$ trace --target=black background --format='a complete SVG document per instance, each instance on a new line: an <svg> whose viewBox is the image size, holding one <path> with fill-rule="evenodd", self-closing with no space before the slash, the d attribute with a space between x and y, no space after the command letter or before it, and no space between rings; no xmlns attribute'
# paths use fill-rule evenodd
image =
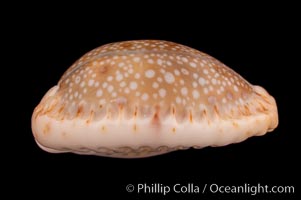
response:
<svg viewBox="0 0 301 200"><path fill-rule="evenodd" d="M294 62L296 26L294 13L282 5L261 7L254 6L248 10L243 6L235 12L224 9L218 10L214 7L197 7L194 11L185 8L174 10L170 7L158 8L146 13L140 7L139 11L123 9L121 4L118 11L117 7L100 8L98 12L83 12L79 9L64 8L50 11L45 10L46 6L42 6L32 12L22 14L19 20L9 24L13 29L10 39L12 49L9 50L17 80L21 81L17 88L18 94L24 94L8 100L14 103L13 120L13 127L18 131L12 131L13 138L5 141L10 147L9 153L5 155L9 158L8 165L10 178L7 185L17 189L30 185L31 190L23 190L22 195L35 195L40 192L47 197L71 197L82 196L86 199L102 199L109 194L111 199L115 195L122 194L123 198L142 199L148 195L125 192L126 184L151 183L159 183L168 185L193 183L199 185L215 183L223 185L259 184L278 185L293 185L298 193L299 168L300 154L297 150L299 145L297 138L298 132L296 115L301 109L292 101L296 100L298 81L296 69L300 64ZM261 85L276 99L279 111L279 125L276 130L264 136L251 138L244 142L223 147L194 150L179 151L160 156L142 159L119 159L91 156L83 156L72 154L49 154L39 149L35 143L31 131L30 119L33 110L48 89L57 83L64 71L81 56L92 49L107 43L135 39L158 39L174 41L208 53L232 68L253 84ZM188 194L175 196L177 198L192 199L190 198L203 199L207 197L222 198L221 194ZM286 199L297 196L290 194L277 194L267 196L259 195L255 198L266 197ZM163 199L163 195L159 194L155 198ZM233 198L237 195L227 195ZM290 14L283 14L284 10ZM210 12L204 14L205 10Z"/></svg>

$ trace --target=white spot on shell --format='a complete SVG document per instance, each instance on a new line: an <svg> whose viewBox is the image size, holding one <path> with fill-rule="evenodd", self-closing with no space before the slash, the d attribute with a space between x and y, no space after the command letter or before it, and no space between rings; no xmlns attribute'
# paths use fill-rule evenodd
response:
<svg viewBox="0 0 301 200"><path fill-rule="evenodd" d="M101 89L98 89L96 93L97 98L98 97L102 96L103 92Z"/></svg>
<svg viewBox="0 0 301 200"><path fill-rule="evenodd" d="M180 104L182 100L181 99L180 97L176 97L176 103L179 104Z"/></svg>
<svg viewBox="0 0 301 200"><path fill-rule="evenodd" d="M146 61L150 64L153 64L154 63L153 59L149 59Z"/></svg>
<svg viewBox="0 0 301 200"><path fill-rule="evenodd" d="M152 87L154 88L158 88L159 86L160 85L156 82L153 82Z"/></svg>
<svg viewBox="0 0 301 200"><path fill-rule="evenodd" d="M166 90L162 88L159 90L159 94L161 98L162 96L162 98L166 96Z"/></svg>
<svg viewBox="0 0 301 200"><path fill-rule="evenodd" d="M194 80L195 79L199 78L198 77L198 74L197 73L193 73Z"/></svg>
<svg viewBox="0 0 301 200"><path fill-rule="evenodd" d="M126 86L126 82L124 81L123 81L119 84L121 88L122 87L125 87Z"/></svg>
<svg viewBox="0 0 301 200"><path fill-rule="evenodd" d="M91 79L88 81L88 85L91 86L94 84L94 80L92 79Z"/></svg>
<svg viewBox="0 0 301 200"><path fill-rule="evenodd" d="M100 99L99 102L101 105L105 104L106 102L106 100L104 99Z"/></svg>
<svg viewBox="0 0 301 200"><path fill-rule="evenodd" d="M193 87L196 88L198 84L196 84L198 83L194 81L192 84Z"/></svg>
<svg viewBox="0 0 301 200"><path fill-rule="evenodd" d="M118 104L122 104L123 105L127 103L127 99L124 97L119 97L115 99L112 101Z"/></svg>
<svg viewBox="0 0 301 200"><path fill-rule="evenodd" d="M135 71L131 68L128 70L129 74L131 74Z"/></svg>
<svg viewBox="0 0 301 200"><path fill-rule="evenodd" d="M233 95L229 92L227 93L227 97L230 101L231 100L233 99Z"/></svg>
<svg viewBox="0 0 301 200"><path fill-rule="evenodd" d="M199 107L200 111L206 110L206 106L204 104L200 104Z"/></svg>
<svg viewBox="0 0 301 200"><path fill-rule="evenodd" d="M211 104L215 104L216 102L216 97L212 96L208 97L208 102Z"/></svg>
<svg viewBox="0 0 301 200"><path fill-rule="evenodd" d="M108 85L107 81L106 83L105 81L102 85L103 88L106 88Z"/></svg>
<svg viewBox="0 0 301 200"><path fill-rule="evenodd" d="M123 79L123 75L122 74L118 74L116 77L117 82L118 81L121 81Z"/></svg>
<svg viewBox="0 0 301 200"><path fill-rule="evenodd" d="M94 87L98 87L99 86L99 82L98 81L94 83Z"/></svg>
<svg viewBox="0 0 301 200"><path fill-rule="evenodd" d="M124 90L124 91L126 94L130 93L130 90L127 86Z"/></svg>
<svg viewBox="0 0 301 200"><path fill-rule="evenodd" d="M107 92L111 92L115 89L114 88L111 84L110 86L108 86L107 90L109 91Z"/></svg>
<svg viewBox="0 0 301 200"><path fill-rule="evenodd" d="M136 73L134 77L137 79L141 78L140 77L140 74L138 73Z"/></svg>
<svg viewBox="0 0 301 200"><path fill-rule="evenodd" d="M165 81L170 84L172 84L175 80L175 78L172 73L168 72L164 75L164 77Z"/></svg>
<svg viewBox="0 0 301 200"><path fill-rule="evenodd" d="M196 68L196 63L192 62L189 63L191 67Z"/></svg>
<svg viewBox="0 0 301 200"><path fill-rule="evenodd" d="M226 103L227 101L226 97L225 99L224 97L222 100L223 103Z"/></svg>
<svg viewBox="0 0 301 200"><path fill-rule="evenodd" d="M130 89L134 90L137 89L137 83L134 81L133 80L130 84Z"/></svg>
<svg viewBox="0 0 301 200"><path fill-rule="evenodd" d="M150 96L146 93L144 93L141 97L142 100L146 101L149 97Z"/></svg>
<svg viewBox="0 0 301 200"><path fill-rule="evenodd" d="M145 72L145 76L148 78L153 78L155 75L155 71L151 69L150 69Z"/></svg>
<svg viewBox="0 0 301 200"><path fill-rule="evenodd" d="M179 70L175 69L174 72L175 75L177 76L181 75L180 74Z"/></svg>
<svg viewBox="0 0 301 200"><path fill-rule="evenodd" d="M181 71L184 75L189 75L188 69L187 71L185 68L182 68Z"/></svg>
<svg viewBox="0 0 301 200"><path fill-rule="evenodd" d="M235 84L234 87L234 91L238 92L238 88Z"/></svg>
<svg viewBox="0 0 301 200"><path fill-rule="evenodd" d="M242 106L244 102L242 98L239 98L239 102Z"/></svg>
<svg viewBox="0 0 301 200"><path fill-rule="evenodd" d="M184 62L188 62L188 59L184 57L182 57L182 61Z"/></svg>
<svg viewBox="0 0 301 200"><path fill-rule="evenodd" d="M217 81L214 77L211 81L213 85L216 85L217 83Z"/></svg>
<svg viewBox="0 0 301 200"><path fill-rule="evenodd" d="M206 84L206 80L204 78L200 77L198 80L199 84L202 86L204 86Z"/></svg>
<svg viewBox="0 0 301 200"><path fill-rule="evenodd" d="M77 84L79 83L81 79L80 76L76 76L75 81L76 85Z"/></svg>
<svg viewBox="0 0 301 200"><path fill-rule="evenodd" d="M81 82L80 87L84 87L85 86L85 82Z"/></svg>
<svg viewBox="0 0 301 200"><path fill-rule="evenodd" d="M138 57L134 57L133 60L135 62L139 62L140 60L140 58Z"/></svg>
<svg viewBox="0 0 301 200"><path fill-rule="evenodd" d="M118 65L119 67L123 67L125 64L122 62L121 61Z"/></svg>
<svg viewBox="0 0 301 200"><path fill-rule="evenodd" d="M193 90L193 93L192 94L194 99L198 99L200 95L198 91L197 90Z"/></svg>
<svg viewBox="0 0 301 200"><path fill-rule="evenodd" d="M185 96L188 94L188 89L186 87L182 87L184 88L181 88L181 94Z"/></svg>

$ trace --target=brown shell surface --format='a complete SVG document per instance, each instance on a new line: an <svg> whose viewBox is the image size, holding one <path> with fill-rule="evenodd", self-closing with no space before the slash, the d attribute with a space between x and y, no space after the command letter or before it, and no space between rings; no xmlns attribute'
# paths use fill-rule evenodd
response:
<svg viewBox="0 0 301 200"><path fill-rule="evenodd" d="M64 73L59 82L55 95L46 95L34 112L33 121L40 116L45 116L58 121L78 119L86 120L87 124L104 119L118 123L131 119L148 120L159 128L162 121L172 116L178 125L189 122L193 124L212 124L216 122L246 118L263 113L267 116L268 130L274 129L278 125L277 109L273 98L264 91L253 86L238 74L213 57L189 47L171 42L156 40L138 40L113 43L101 46L87 53L78 60ZM149 147L154 151L172 151L176 147L165 147L163 143L163 148L159 146ZM128 146L125 149L129 152L140 152L139 148L136 150ZM115 149L107 154L121 153ZM132 129L136 130L138 124L134 124ZM105 150L109 147L99 146ZM34 134L37 139L38 134Z"/></svg>
<svg viewBox="0 0 301 200"><path fill-rule="evenodd" d="M184 115L190 115L189 112L195 112L194 118L200 118L204 112L208 115L212 117L217 114L221 117L235 117L237 114L233 108L240 107L240 110L247 114L252 111L244 107L249 105L248 98L253 94L253 90L249 83L232 70L214 58L206 54L188 47L171 42L149 40L151 41L131 41L109 44L97 48L88 53L81 58L65 72L59 83L60 88L57 95L60 99L60 103L65 106L62 109L63 117L76 117L84 116L90 112L89 108L93 107L96 114L101 114L101 110L107 111L109 104L112 110L120 108L127 110L124 114L132 116L135 112L144 116L158 111L163 118L171 112L177 112L179 121L189 119ZM76 113L72 107L77 107ZM113 116L119 113L112 113Z"/></svg>

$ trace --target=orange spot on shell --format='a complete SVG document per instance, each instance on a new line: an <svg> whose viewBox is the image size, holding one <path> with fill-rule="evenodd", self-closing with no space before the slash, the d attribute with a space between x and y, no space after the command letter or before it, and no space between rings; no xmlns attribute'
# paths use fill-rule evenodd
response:
<svg viewBox="0 0 301 200"><path fill-rule="evenodd" d="M51 127L50 123L46 123L43 129L43 133L44 135L48 135L50 131Z"/></svg>
<svg viewBox="0 0 301 200"><path fill-rule="evenodd" d="M83 110L83 106L81 104L78 108L76 115L77 117L81 114Z"/></svg>
<svg viewBox="0 0 301 200"><path fill-rule="evenodd" d="M214 104L214 109L215 113L219 116L219 114L220 114L217 106L215 105Z"/></svg>
<svg viewBox="0 0 301 200"><path fill-rule="evenodd" d="M174 116L176 112L175 107L172 107L172 113Z"/></svg>
<svg viewBox="0 0 301 200"><path fill-rule="evenodd" d="M64 131L61 133L62 137L66 137L67 136L67 132Z"/></svg>
<svg viewBox="0 0 301 200"><path fill-rule="evenodd" d="M133 45L129 42L122 44L122 47L125 48L129 48Z"/></svg>
<svg viewBox="0 0 301 200"><path fill-rule="evenodd" d="M246 134L248 137L251 136L252 132L251 131L247 131Z"/></svg>
<svg viewBox="0 0 301 200"><path fill-rule="evenodd" d="M155 125L159 125L160 123L160 121L158 113L155 113L152 119L152 124Z"/></svg>
<svg viewBox="0 0 301 200"><path fill-rule="evenodd" d="M58 114L62 113L63 109L64 111L64 106L61 106L58 111Z"/></svg>
<svg viewBox="0 0 301 200"><path fill-rule="evenodd" d="M135 107L134 116L136 118L138 113L137 108L138 107Z"/></svg>
<svg viewBox="0 0 301 200"><path fill-rule="evenodd" d="M94 111L92 111L94 110L90 111L90 115L88 119L87 118L86 122L88 125L92 120L94 115Z"/></svg>
<svg viewBox="0 0 301 200"><path fill-rule="evenodd" d="M246 116L247 115L251 115L251 113L248 107L248 106L245 105L244 107L245 111Z"/></svg>
<svg viewBox="0 0 301 200"><path fill-rule="evenodd" d="M159 106L156 106L155 109L156 110L154 115L151 121L151 125L155 126L158 131L158 133L161 127L161 124L159 116L160 108Z"/></svg>
<svg viewBox="0 0 301 200"><path fill-rule="evenodd" d="M102 74L104 74L108 72L108 67L106 66L102 66L99 68L99 72Z"/></svg>
<svg viewBox="0 0 301 200"><path fill-rule="evenodd" d="M190 123L193 123L193 118L191 110L189 113L189 119Z"/></svg>
<svg viewBox="0 0 301 200"><path fill-rule="evenodd" d="M238 128L240 126L235 122L232 123L233 127Z"/></svg>
<svg viewBox="0 0 301 200"><path fill-rule="evenodd" d="M133 129L135 131L137 131L137 126L138 125L134 124Z"/></svg>

